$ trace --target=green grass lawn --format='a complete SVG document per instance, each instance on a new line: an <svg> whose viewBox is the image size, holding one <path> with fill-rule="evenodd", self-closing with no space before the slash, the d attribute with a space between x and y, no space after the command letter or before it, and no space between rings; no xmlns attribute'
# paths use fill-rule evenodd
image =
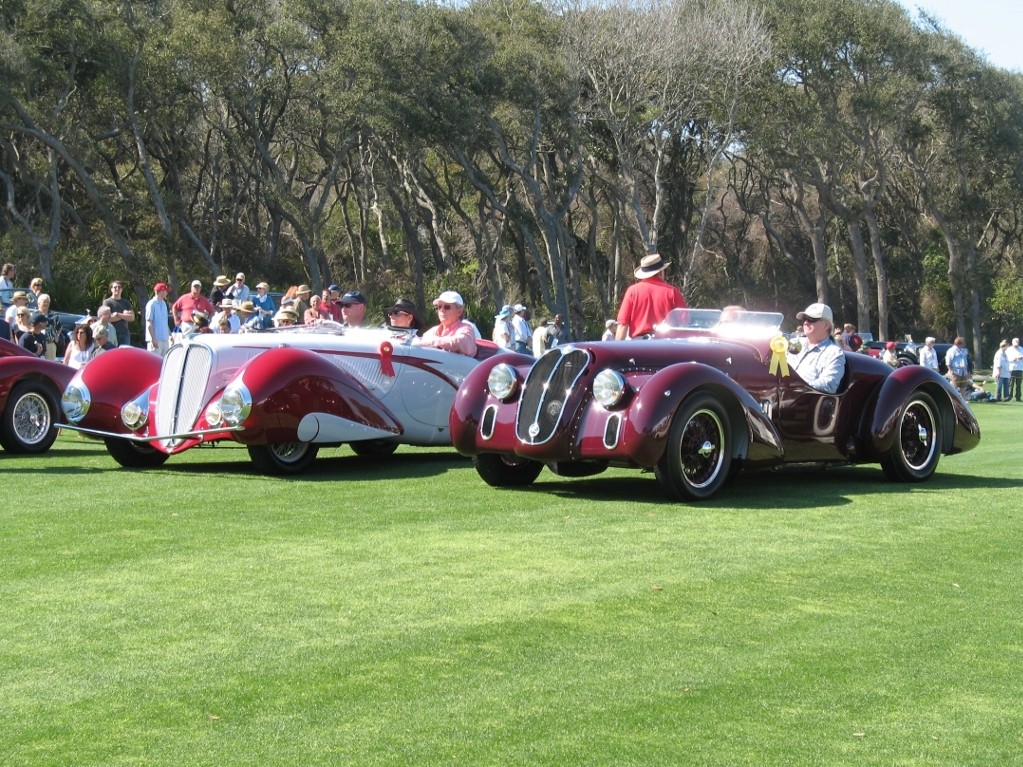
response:
<svg viewBox="0 0 1023 767"><path fill-rule="evenodd" d="M119 469L100 444L65 434L46 457L0 456L5 501L0 524L0 765L295 765L616 765L1011 765L1023 762L1023 522L1020 465L1023 405L978 404L984 439L977 451L943 460L935 477L919 486L889 484L877 466L749 474L709 504L666 503L653 476L619 470L581 481L545 474L528 490L489 489L454 451L402 449L385 461L358 458L346 449L325 451L309 473L295 480L254 475L243 448L197 449L144 473Z"/></svg>

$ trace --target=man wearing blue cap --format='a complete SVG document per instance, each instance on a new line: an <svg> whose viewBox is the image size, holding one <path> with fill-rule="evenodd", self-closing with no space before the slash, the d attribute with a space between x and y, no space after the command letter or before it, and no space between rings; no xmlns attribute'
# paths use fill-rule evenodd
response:
<svg viewBox="0 0 1023 767"><path fill-rule="evenodd" d="M364 321L366 312L366 298L362 292L357 290L349 290L341 296L340 302L342 319L344 326L350 328L361 327Z"/></svg>
<svg viewBox="0 0 1023 767"><path fill-rule="evenodd" d="M44 357L46 350L46 340L45 331L48 324L48 319L45 314L36 312L32 318L32 330L23 334L19 342L21 346L33 354L38 357Z"/></svg>

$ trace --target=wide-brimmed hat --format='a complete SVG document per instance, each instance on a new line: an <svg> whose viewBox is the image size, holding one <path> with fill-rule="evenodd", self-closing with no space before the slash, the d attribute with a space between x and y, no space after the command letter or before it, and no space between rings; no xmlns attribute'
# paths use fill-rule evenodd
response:
<svg viewBox="0 0 1023 767"><path fill-rule="evenodd" d="M277 311L273 318L276 321L285 320L289 320L297 322L298 316L296 312L290 308L284 307Z"/></svg>
<svg viewBox="0 0 1023 767"><path fill-rule="evenodd" d="M238 312L247 314L251 314L255 313L256 309L252 301L244 301L235 307Z"/></svg>
<svg viewBox="0 0 1023 767"><path fill-rule="evenodd" d="M642 259L639 266L634 272L636 279L642 279L654 276L668 267L671 262L665 262L659 254L651 254Z"/></svg>
<svg viewBox="0 0 1023 767"><path fill-rule="evenodd" d="M507 319L511 317L513 313L513 307L509 305L506 305L502 307L497 315L495 315L495 319Z"/></svg>
<svg viewBox="0 0 1023 767"><path fill-rule="evenodd" d="M235 309L236 307L234 301L231 299L224 299L219 306L220 309Z"/></svg>
<svg viewBox="0 0 1023 767"><path fill-rule="evenodd" d="M298 287L296 291L296 295L309 294L312 292L309 286L305 284L303 284Z"/></svg>
<svg viewBox="0 0 1023 767"><path fill-rule="evenodd" d="M264 282L260 282L255 286L257 290L261 288L264 289L269 290L269 286L268 283Z"/></svg>
<svg viewBox="0 0 1023 767"><path fill-rule="evenodd" d="M216 277L213 283L214 286L219 287L224 287L230 284L230 280L224 275L220 275Z"/></svg>
<svg viewBox="0 0 1023 767"><path fill-rule="evenodd" d="M19 290L14 292L11 296L11 301L22 299L27 301L28 297L26 291Z"/></svg>

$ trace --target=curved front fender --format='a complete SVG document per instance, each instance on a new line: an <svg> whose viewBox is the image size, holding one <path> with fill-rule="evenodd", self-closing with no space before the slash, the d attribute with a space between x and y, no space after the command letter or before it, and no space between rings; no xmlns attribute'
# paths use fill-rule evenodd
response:
<svg viewBox="0 0 1023 767"><path fill-rule="evenodd" d="M639 465L650 468L656 465L663 455L672 420L682 402L698 390L713 392L727 409L732 426L733 458L747 460L753 464L768 465L781 462L784 456L784 448L779 434L753 397L734 381L717 369L704 364L691 362L673 365L662 369L646 380L630 405L623 443L630 445L631 458Z"/></svg>
<svg viewBox="0 0 1023 767"><path fill-rule="evenodd" d="M397 436L403 432L401 424L391 411L356 378L316 353L304 349L279 348L269 350L247 362L239 371L236 380L240 379L252 395L253 409L244 424L245 429L235 437L245 444L261 444L299 440L323 443L337 443L374 436Z"/></svg>

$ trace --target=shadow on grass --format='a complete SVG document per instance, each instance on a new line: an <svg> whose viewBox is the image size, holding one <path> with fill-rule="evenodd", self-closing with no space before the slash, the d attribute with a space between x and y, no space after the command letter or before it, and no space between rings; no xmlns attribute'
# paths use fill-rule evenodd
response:
<svg viewBox="0 0 1023 767"><path fill-rule="evenodd" d="M399 480L405 478L425 478L439 476L453 469L471 467L470 460L451 450L434 453L415 452L402 453L401 449L386 457L363 457L354 455L342 448L327 448L322 450L307 470L294 476L273 476L274 481L331 482L357 480ZM136 470L148 474L168 476L211 475L219 474L232 475L244 474L254 477L263 476L256 470L244 448L232 445L195 448L180 455L171 455L162 466ZM111 457L109 468L113 472L134 471L120 467ZM60 467L53 469L54 473L76 473L76 467ZM89 467L86 471L95 472L98 467ZM214 458L209 457L213 453L218 455Z"/></svg>
<svg viewBox="0 0 1023 767"><path fill-rule="evenodd" d="M792 508L816 508L822 506L839 506L851 503L851 499L872 494L882 496L919 490L934 492L950 490L960 492L1023 487L1023 480L938 472L922 484L890 482L878 465L846 466L826 468L802 465L770 470L742 472L733 483L723 489L719 495L708 501L695 502L702 508L712 508L752 510L777 507ZM546 471L530 487L510 489L506 492L545 493L567 498L576 497L602 501L671 503L652 472L637 472L629 476L598 476L581 479L555 479Z"/></svg>

